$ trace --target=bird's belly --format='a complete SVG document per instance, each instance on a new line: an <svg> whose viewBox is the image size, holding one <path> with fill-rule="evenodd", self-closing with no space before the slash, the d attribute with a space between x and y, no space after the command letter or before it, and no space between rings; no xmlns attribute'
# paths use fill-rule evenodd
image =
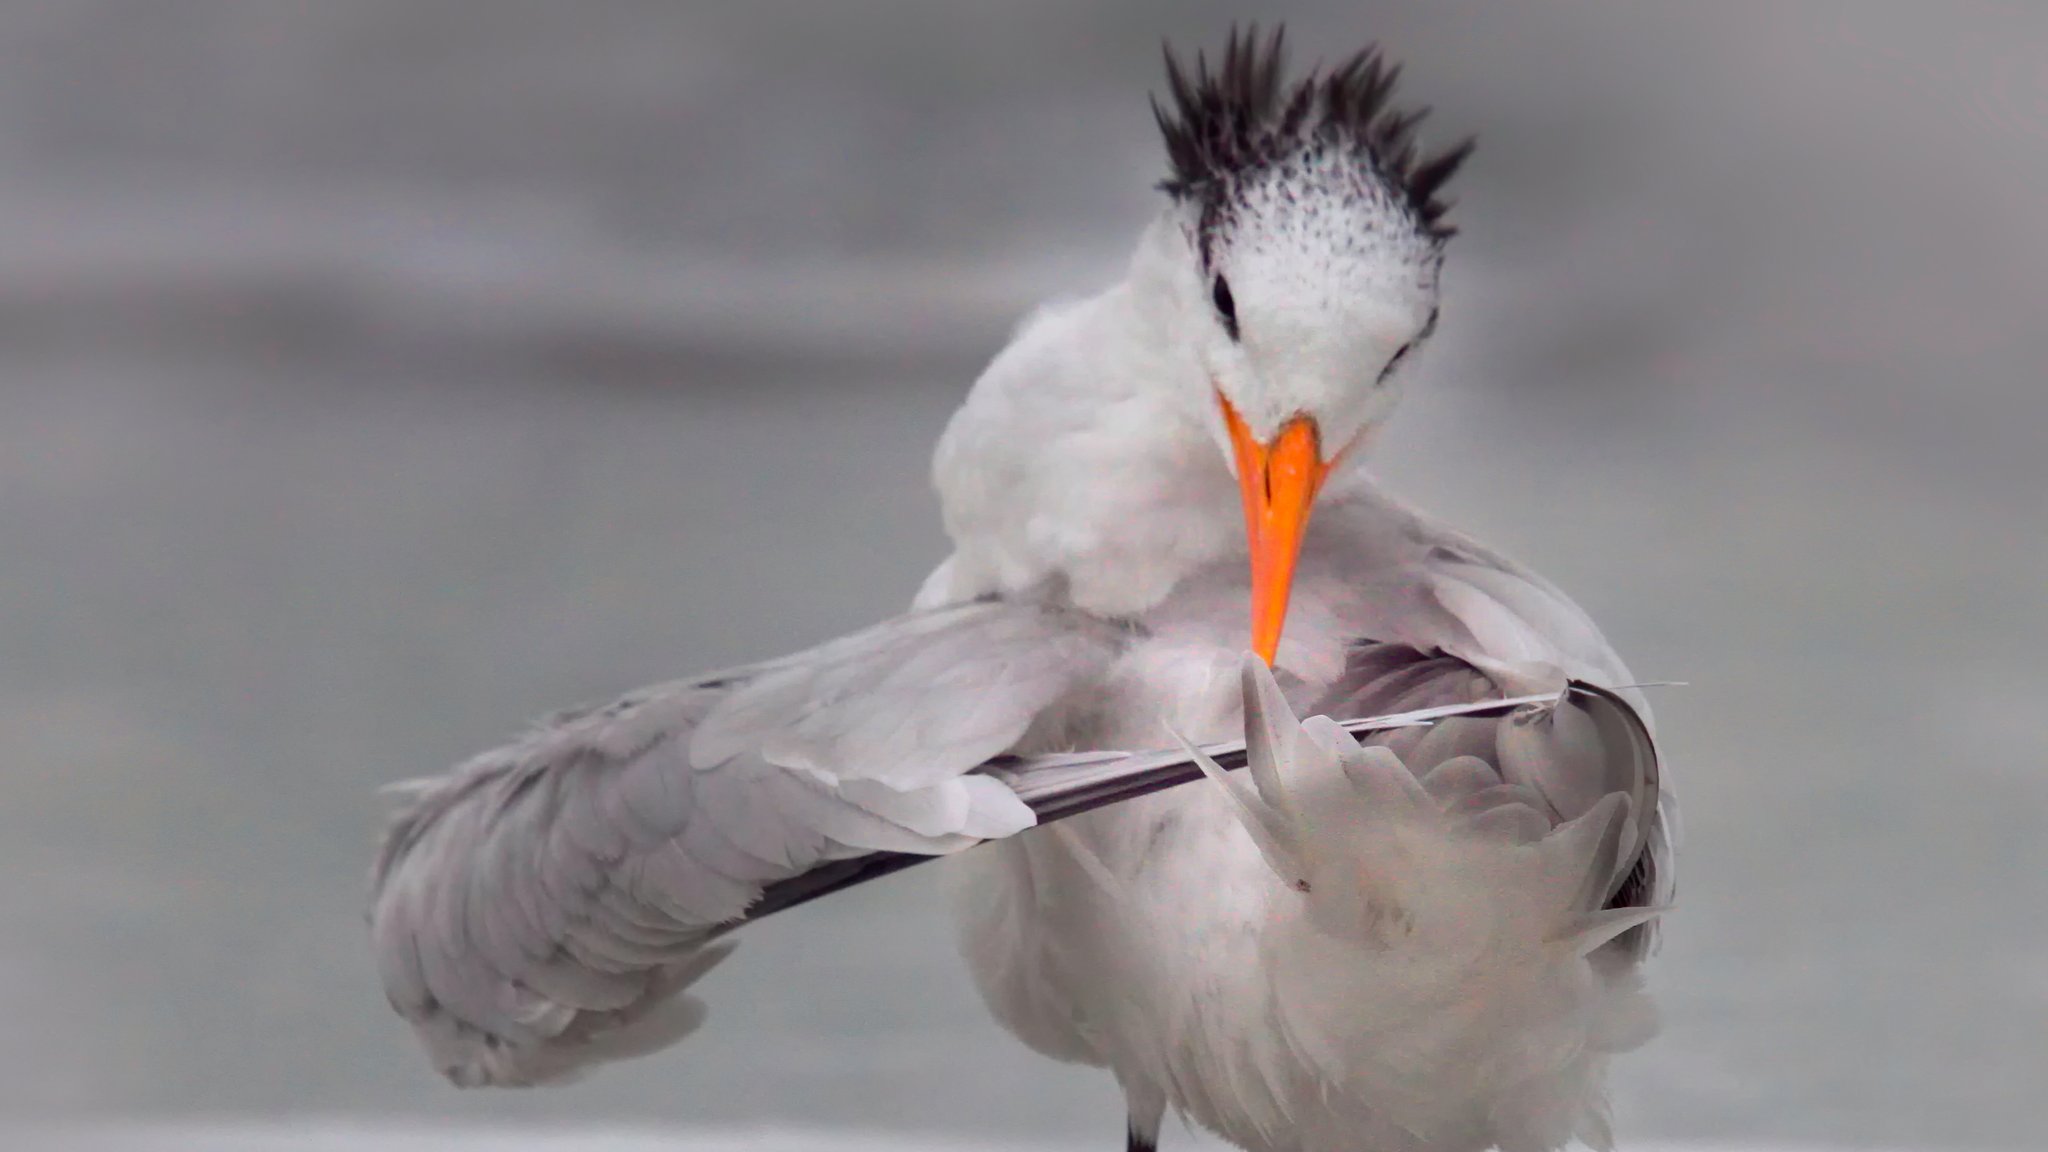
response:
<svg viewBox="0 0 2048 1152"><path fill-rule="evenodd" d="M1175 1064L1230 1065L1243 1058L1229 1051L1237 1034L1259 1031L1257 933L1274 880L1217 790L1180 787L1084 815L970 852L960 862L959 905L963 950L984 997L997 1018L1029 1045L1055 1058L1111 1065L1121 1077L1139 1076L1168 1091ZM1128 652L1077 740L1081 746L1140 749L1169 745L1167 726L1198 742L1242 737L1236 653L1218 646L1150 642Z"/></svg>
<svg viewBox="0 0 2048 1152"><path fill-rule="evenodd" d="M1491 1144L1484 1092L1415 1095L1413 1085L1464 1084L1466 1075L1440 1041L1441 1023L1421 1010L1444 985L1435 957L1421 955L1424 979L1415 987L1417 953L1382 958L1369 949L1334 949L1321 958L1350 970L1323 973L1356 1002L1342 1017L1374 1020L1372 1034L1350 1040L1402 1057L1397 1076L1361 1066L1339 1077L1302 1047L1345 1022L1290 1020L1274 975L1287 961L1271 951L1299 934L1304 898L1274 874L1218 787L1197 783L1099 810L967 853L961 860L963 950L990 1010L1019 1038L1050 1057L1111 1067L1128 1092L1151 1090L1197 1122L1256 1152L1300 1152L1360 1148L1457 1152ZM1100 746L1144 748L1165 742L1143 736L1164 717L1197 742L1241 737L1235 653L1218 650L1213 672L1191 654L1135 671L1104 696L1109 716Z"/></svg>
<svg viewBox="0 0 2048 1152"><path fill-rule="evenodd" d="M1270 1077L1284 1053L1271 1019L1259 957L1259 931L1275 881L1213 788L1182 788L1089 814L979 850L963 862L966 947L977 981L1000 1019L1029 1044L1052 1056L1111 1066L1123 1081L1148 1083L1206 1122L1285 1113ZM1016 921L990 923L986 911L1009 903Z"/></svg>
<svg viewBox="0 0 2048 1152"><path fill-rule="evenodd" d="M1259 956L1261 930L1283 890L1217 788L1182 787L1093 812L969 853L960 865L963 948L982 993L999 1020L1028 1044L1051 1057L1110 1066L1124 1083L1142 1082L1165 1094L1177 1108L1248 1147L1292 1148L1269 1138L1285 1132L1296 1078L1283 1036L1273 1024L1269 987ZM1135 648L1114 677L1086 746L1143 749L1168 744L1167 725L1194 741L1242 738L1237 652L1220 646L1153 643Z"/></svg>
<svg viewBox="0 0 2048 1152"><path fill-rule="evenodd" d="M976 963L976 979L1006 1025L1043 1053L1110 1067L1126 1086L1149 1085L1196 1122L1245 1148L1265 1152L1362 1148L1447 1150L1484 1147L1483 1127L1439 1122L1428 1142L1388 1121L1371 1078L1329 1079L1296 1047L1273 994L1273 972L1261 945L1275 920L1290 916L1298 894L1284 889L1229 811L1219 789L1192 785L1089 814L969 854L966 897L985 906L997 892L1029 892L1028 928L967 945L1000 948L1001 964ZM1379 983L1362 958L1357 979L1362 992ZM1407 1047L1400 1036L1384 1037L1395 1050Z"/></svg>

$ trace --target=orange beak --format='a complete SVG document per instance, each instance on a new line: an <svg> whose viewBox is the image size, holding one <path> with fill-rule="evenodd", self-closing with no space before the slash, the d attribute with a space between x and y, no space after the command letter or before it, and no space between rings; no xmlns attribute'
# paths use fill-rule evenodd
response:
<svg viewBox="0 0 2048 1152"><path fill-rule="evenodd" d="M1305 415L1290 419L1269 444L1258 443L1230 402L1218 395L1235 456L1245 516L1251 566L1252 647L1269 665L1273 663L1284 625L1296 563L1315 497L1330 467L1321 459L1318 427Z"/></svg>

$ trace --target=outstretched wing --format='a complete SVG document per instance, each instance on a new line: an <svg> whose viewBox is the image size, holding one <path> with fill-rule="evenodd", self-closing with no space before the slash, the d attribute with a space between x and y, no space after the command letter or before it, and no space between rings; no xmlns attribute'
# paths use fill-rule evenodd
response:
<svg viewBox="0 0 2048 1152"><path fill-rule="evenodd" d="M876 853L944 854L1031 825L1033 814L1005 784L969 770L1015 747L1036 719L1089 683L1116 653L1119 635L1102 622L1038 605L989 602L916 613L792 657L720 676L647 688L602 707L560 715L509 746L481 755L444 776L408 784L373 874L370 921L379 968L392 1005L413 1024L442 1074L461 1085L539 1083L673 1043L701 1021L702 1005L680 993L731 948L716 938L771 887L830 864Z"/></svg>

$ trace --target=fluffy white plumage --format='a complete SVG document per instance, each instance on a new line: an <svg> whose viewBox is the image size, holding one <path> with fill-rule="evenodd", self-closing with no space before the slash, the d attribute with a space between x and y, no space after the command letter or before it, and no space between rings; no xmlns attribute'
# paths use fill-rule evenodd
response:
<svg viewBox="0 0 2048 1152"><path fill-rule="evenodd" d="M1048 1056L1110 1067L1131 1099L1134 1126L1149 1137L1169 1105L1249 1150L1555 1148L1574 1135L1599 1146L1606 1138L1599 1051L1641 1039L1642 1014L1613 1008L1632 983L1645 940L1613 945L1599 957L1616 996L1548 996L1577 987L1514 968L1533 931L1548 934L1565 921L1519 916L1528 885L1470 890L1440 882L1447 874L1512 879L1515 856L1489 852L1484 868L1465 837L1404 839L1417 853L1384 883L1435 923L1469 914L1510 938L1478 976L1441 935L1385 957L1339 941L1290 949L1278 964L1268 935L1277 901L1293 901L1222 792L1188 787L1095 812L982 849L961 859L963 947L990 1009L1022 1040ZM1298 709L1332 715L1373 714L1562 686L1566 676L1614 686L1630 684L1626 671L1568 600L1523 570L1359 485L1317 513L1277 662L1278 680ZM1245 730L1238 678L1244 580L1234 564L1217 564L1140 617L1142 632L1108 668L1088 726L1071 717L1065 737L1084 746L1141 747L1164 740L1164 724L1200 741L1227 740ZM1544 798L1545 826L1570 824L1631 787L1578 731L1486 720L1443 723L1383 740L1420 779L1453 763L1484 769ZM1629 907L1660 906L1669 898L1671 848L1661 792L1630 866L1642 870ZM1420 1039L1387 1034L1377 1013L1452 1032L1451 1020L1430 1015L1446 996L1471 997L1496 1025L1438 1037L1457 1057L1433 1060ZM1316 1020L1350 1036L1357 1060L1339 1075L1291 1021ZM1544 1032L1583 1028L1589 1059L1545 1077ZM1460 1077L1481 1064L1523 1092L1512 1108ZM1288 1013L1312 987L1356 1015ZM1502 989L1531 993L1526 1004L1502 1000ZM1388 853L1361 843L1360 860Z"/></svg>
<svg viewBox="0 0 2048 1152"><path fill-rule="evenodd" d="M1232 802L1275 879L1257 942L1259 964L1269 975L1272 1017L1292 1052L1275 1079L1295 1081L1285 1125L1257 1136L1274 1147L1484 1146L1553 1148L1577 1137L1600 1148L1611 1144L1599 1082L1606 1058L1642 1044L1654 1030L1654 1015L1627 963L1594 952L1661 913L1661 907L1608 909L1649 831L1635 821L1646 780L1603 795L1579 817L1560 823L1536 787L1474 755L1447 758L1418 778L1389 747L1361 744L1325 716L1299 724L1264 665L1254 658L1242 670L1251 782L1231 778L1191 748ZM1523 710L1506 730L1594 720L1562 702Z"/></svg>
<svg viewBox="0 0 2048 1152"><path fill-rule="evenodd" d="M954 550L925 583L909 616L767 665L638 692L606 708L570 714L409 794L375 874L371 923L387 991L458 1083L531 1083L675 1041L702 1015L683 990L725 954L721 934L772 885L879 851L941 854L1007 835L961 862L962 950L995 1017L1039 1052L1109 1068L1128 1095L1133 1147L1149 1147L1168 1106L1255 1152L1530 1150L1609 1141L1600 1087L1606 1058L1643 1040L1651 1020L1636 983L1652 916L1672 891L1670 794L1601 711L1570 704L1385 733L1365 752L1288 711L1355 717L1562 690L1570 679L1617 689L1648 720L1625 667L1585 614L1540 576L1391 500L1362 471L1358 446L1390 408L1401 369L1433 330L1443 236L1432 191L1454 164L1390 155L1414 125L1387 112L1377 63L1301 89L1322 119L1282 110L1277 62L1234 42L1225 70L1182 103L1218 131L1168 128L1180 175L1174 200L1145 233L1123 283L1033 317L979 380L939 444L933 473ZM1251 793L1188 786L1037 827L999 774L974 772L988 757L1162 747L1170 731L1222 743L1247 730L1267 761ZM1270 680L1241 678L1249 597L1241 438L1271 443L1288 424L1309 429L1320 470Z"/></svg>
<svg viewBox="0 0 2048 1152"><path fill-rule="evenodd" d="M1331 715L1367 715L1485 695L1555 690L1568 678L1616 687L1632 683L1627 669L1586 615L1546 580L1386 497L1347 452L1389 409L1400 369L1433 328L1440 245L1384 182L1386 164L1355 152L1349 170L1328 165L1331 137L1261 144L1250 172L1173 202L1143 237L1125 282L1092 299L1041 312L985 373L941 441L934 475L956 549L919 598L926 608L977 596L1053 594L1085 611L1129 619L1135 632L1085 713L1067 718L1059 737L1084 747L1147 748L1168 724L1200 741L1230 739L1243 725L1236 677L1246 599L1245 546L1219 397L1264 441L1290 416L1312 422L1331 470L1302 546L1274 668L1295 704ZM963 944L984 996L1002 1023L1041 1053L1110 1067L1130 1097L1135 1147L1148 1147L1167 1104L1250 1149L1295 1152L1356 1148L1554 1148L1572 1136L1605 1141L1598 1059L1546 1080L1500 1071L1546 1043L1534 1017L1468 1033L1457 1069L1397 1041L1341 1078L1303 1051L1283 1025L1281 975L1262 947L1276 889L1267 865L1223 795L1186 790L1135 801L1011 840L964 860ZM1583 819L1610 789L1603 762L1564 736L1536 753L1510 730L1448 724L1402 743L1401 757L1416 776L1475 752L1497 773L1517 770L1548 794L1555 823ZM1454 955L1425 947L1392 966L1369 964L1357 950L1325 951L1321 961L1357 1005L1425 1013L1432 1001L1411 978L1432 965L1454 971ZM1668 793L1658 796L1628 906L1662 905L1672 884ZM1189 105L1206 117L1257 69L1234 49L1224 75ZM1513 1108L1454 1073L1482 1064L1526 1086ZM1626 983L1646 938L1640 931L1601 959ZM1547 1006L1586 1027L1605 1000L1562 997ZM1490 904L1453 892L1445 898L1475 915L1512 912L1510 893ZM1297 962L1283 979L1300 983L1313 974Z"/></svg>

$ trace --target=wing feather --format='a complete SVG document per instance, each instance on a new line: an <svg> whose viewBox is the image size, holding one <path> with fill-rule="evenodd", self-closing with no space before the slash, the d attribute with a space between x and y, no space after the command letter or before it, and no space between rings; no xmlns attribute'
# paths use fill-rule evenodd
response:
<svg viewBox="0 0 2048 1152"><path fill-rule="evenodd" d="M1571 692L1555 702L1523 705L1495 717L1463 716L1439 720L1426 729L1403 729L1374 734L1366 742L1388 746L1434 797L1456 797L1460 809L1473 814L1507 810L1489 821L1521 838L1540 831L1526 811L1542 818L1544 832L1579 821L1617 795L1622 816L1613 822L1618 841L1607 902L1609 908L1660 906L1669 900L1670 841L1657 759L1649 741L1648 723L1623 696ZM1404 645L1367 642L1354 649L1346 675L1309 710L1335 717L1370 716L1501 698L1522 686L1525 677L1512 671L1499 675L1450 654L1424 654ZM1643 923L1619 933L1624 947L1638 956L1653 943L1654 924ZM1604 828L1602 820L1589 820L1587 828Z"/></svg>
<svg viewBox="0 0 2048 1152"><path fill-rule="evenodd" d="M595 1062L658 1048L687 1034L703 1016L684 989L725 953L717 939L771 886L825 864L871 853L942 854L1031 825L1033 813L999 780L966 773L1015 747L1035 720L1098 676L1122 642L1115 628L1042 605L990 602L921 612L768 665L640 690L606 706L561 713L510 746L480 756L437 779L406 786L373 875L370 922L380 972L391 1002L414 1026L441 1071L459 1084L524 1084L567 1077Z"/></svg>

